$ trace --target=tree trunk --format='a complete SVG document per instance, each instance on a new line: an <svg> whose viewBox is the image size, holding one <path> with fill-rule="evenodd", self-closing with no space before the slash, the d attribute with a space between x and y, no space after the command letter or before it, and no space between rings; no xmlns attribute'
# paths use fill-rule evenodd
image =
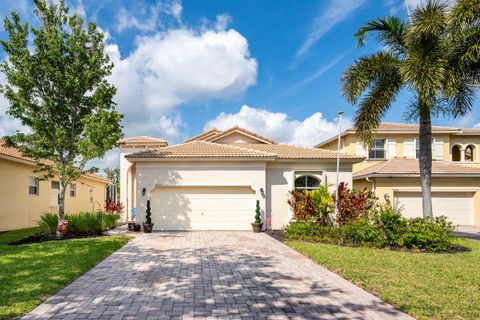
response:
<svg viewBox="0 0 480 320"><path fill-rule="evenodd" d="M60 183L59 202L59 206L58 215L59 221L63 221L64 220L65 204L65 193L66 189L65 180L63 177L60 177Z"/></svg>
<svg viewBox="0 0 480 320"><path fill-rule="evenodd" d="M419 162L420 176L422 195L422 208L424 217L431 217L432 215L431 181L432 167L432 139L431 116L429 111L420 112L419 144Z"/></svg>

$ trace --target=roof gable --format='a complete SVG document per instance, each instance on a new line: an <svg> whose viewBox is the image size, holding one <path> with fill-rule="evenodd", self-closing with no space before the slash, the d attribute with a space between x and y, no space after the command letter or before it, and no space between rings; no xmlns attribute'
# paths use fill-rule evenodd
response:
<svg viewBox="0 0 480 320"><path fill-rule="evenodd" d="M205 140L207 141L219 143L232 143L232 140L242 141L237 143L250 143L273 144L277 143L271 139L248 130L237 126L236 126L229 129L219 133ZM234 139L228 139L228 137L234 137ZM244 136L243 141L240 137Z"/></svg>

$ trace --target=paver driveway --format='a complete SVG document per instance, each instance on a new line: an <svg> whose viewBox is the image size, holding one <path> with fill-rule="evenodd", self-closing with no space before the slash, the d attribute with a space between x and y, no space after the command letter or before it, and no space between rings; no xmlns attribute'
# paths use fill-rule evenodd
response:
<svg viewBox="0 0 480 320"><path fill-rule="evenodd" d="M25 319L113 319L214 318L239 318L354 319L409 319L411 318L333 273L317 265L307 258L265 234L254 234L250 232L186 232L182 233L159 233L139 236L80 278L25 316Z"/></svg>

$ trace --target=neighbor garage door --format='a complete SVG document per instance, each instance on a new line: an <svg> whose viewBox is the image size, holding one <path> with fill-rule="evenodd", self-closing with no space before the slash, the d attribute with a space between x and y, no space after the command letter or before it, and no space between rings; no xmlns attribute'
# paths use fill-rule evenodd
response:
<svg viewBox="0 0 480 320"><path fill-rule="evenodd" d="M463 225L472 225L473 209L473 193L465 192L433 192L432 196L433 212L435 216L442 215L447 216L454 224ZM403 215L407 217L418 217L422 216L422 200L420 192L395 192L395 198L399 205L403 206Z"/></svg>
<svg viewBox="0 0 480 320"><path fill-rule="evenodd" d="M152 214L152 220L155 224L154 229L157 230L246 230L251 229L250 223L254 220L255 200L253 190L249 187L237 186L239 187L171 187L157 188L152 194L151 202Z"/></svg>

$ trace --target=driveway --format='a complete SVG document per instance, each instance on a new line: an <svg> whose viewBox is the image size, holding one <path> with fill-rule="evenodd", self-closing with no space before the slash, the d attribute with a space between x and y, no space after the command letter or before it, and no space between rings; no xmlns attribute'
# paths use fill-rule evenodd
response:
<svg viewBox="0 0 480 320"><path fill-rule="evenodd" d="M412 319L384 302L310 260L297 252L265 234L254 234L250 232L186 232L182 233L156 233L137 237L128 244L24 317L26 319L168 319L172 318L273 319Z"/></svg>
<svg viewBox="0 0 480 320"><path fill-rule="evenodd" d="M478 226L457 226L456 231L455 230L454 235L461 237L477 240L480 240L480 227Z"/></svg>

